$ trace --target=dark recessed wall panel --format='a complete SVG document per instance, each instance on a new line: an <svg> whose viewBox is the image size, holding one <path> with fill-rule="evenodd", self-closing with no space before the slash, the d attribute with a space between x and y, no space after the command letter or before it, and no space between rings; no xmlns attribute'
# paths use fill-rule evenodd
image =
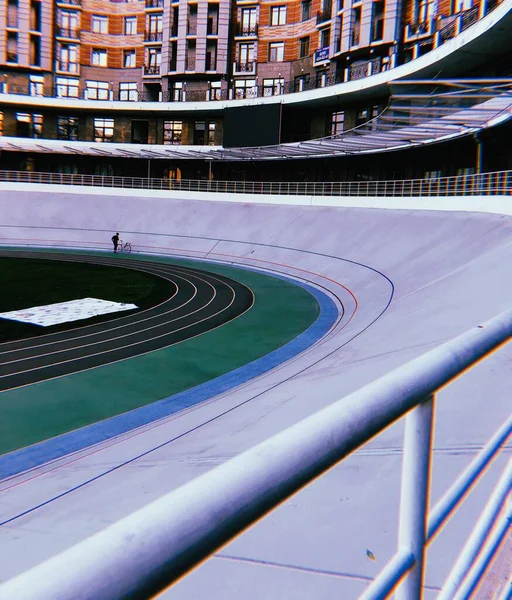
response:
<svg viewBox="0 0 512 600"><path fill-rule="evenodd" d="M224 125L223 146L227 148L261 146L277 144L280 142L281 120L281 104L269 104L269 105L234 107L225 110L224 121Z"/></svg>

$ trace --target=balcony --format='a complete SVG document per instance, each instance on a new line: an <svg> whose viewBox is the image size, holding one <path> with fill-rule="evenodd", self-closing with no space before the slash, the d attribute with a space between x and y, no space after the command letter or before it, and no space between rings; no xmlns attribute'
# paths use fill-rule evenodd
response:
<svg viewBox="0 0 512 600"><path fill-rule="evenodd" d="M9 15L7 18L7 22L6 24L7 28L16 29L18 28L18 20L16 15Z"/></svg>
<svg viewBox="0 0 512 600"><path fill-rule="evenodd" d="M146 31L144 35L144 41L149 42L157 42L162 41L163 37L163 33L161 32L156 32Z"/></svg>
<svg viewBox="0 0 512 600"><path fill-rule="evenodd" d="M61 37L69 39L78 39L79 37L79 30L63 27L58 26L56 32L57 37Z"/></svg>
<svg viewBox="0 0 512 600"><path fill-rule="evenodd" d="M349 74L349 81L359 80L381 72L382 62L380 58L376 58L350 67Z"/></svg>
<svg viewBox="0 0 512 600"><path fill-rule="evenodd" d="M160 65L144 65L143 70L144 68L144 76L151 76L160 75Z"/></svg>
<svg viewBox="0 0 512 600"><path fill-rule="evenodd" d="M164 6L164 0L146 0L145 3L145 7L148 8L160 8Z"/></svg>
<svg viewBox="0 0 512 600"><path fill-rule="evenodd" d="M331 8L329 7L322 11L318 11L317 13L316 20L317 25L325 22L331 20Z"/></svg>
<svg viewBox="0 0 512 600"><path fill-rule="evenodd" d="M191 35L193 36L197 35L197 22L189 22L191 21L187 22L187 35Z"/></svg>
<svg viewBox="0 0 512 600"><path fill-rule="evenodd" d="M409 42L427 38L434 34L435 30L435 19L431 19L420 23L418 22L412 22L407 24L405 28L404 41Z"/></svg>
<svg viewBox="0 0 512 600"><path fill-rule="evenodd" d="M17 63L18 61L18 57L17 53L13 52L7 52L6 54L7 62L12 63Z"/></svg>
<svg viewBox="0 0 512 600"><path fill-rule="evenodd" d="M258 36L258 25L256 24L248 25L237 22L235 31L235 35L245 37L254 36Z"/></svg>
<svg viewBox="0 0 512 600"><path fill-rule="evenodd" d="M255 74L255 68L256 64L253 60L249 62L237 62L233 63L233 69L234 73L239 74Z"/></svg>
<svg viewBox="0 0 512 600"><path fill-rule="evenodd" d="M77 6L81 6L81 0L57 0L57 4L60 5Z"/></svg>
<svg viewBox="0 0 512 600"><path fill-rule="evenodd" d="M195 57L187 57L186 59L186 63L185 70L188 71L195 71L196 66L196 62Z"/></svg>
<svg viewBox="0 0 512 600"><path fill-rule="evenodd" d="M59 71L69 73L78 73L79 69L79 65L80 64L66 61L57 61L56 69Z"/></svg>

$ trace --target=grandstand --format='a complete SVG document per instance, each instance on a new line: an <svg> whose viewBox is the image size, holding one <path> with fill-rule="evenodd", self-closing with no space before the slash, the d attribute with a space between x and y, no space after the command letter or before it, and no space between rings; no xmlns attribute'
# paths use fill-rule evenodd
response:
<svg viewBox="0 0 512 600"><path fill-rule="evenodd" d="M202 335L204 346L181 344L171 361L160 350L69 373L58 371L70 359L60 347L41 352L46 362L58 353L54 377L0 388L0 416L5 426L25 409L30 434L30 405L102 407L110 389L149 398L119 415L109 414L0 456L0 565L0 600L145 598L348 599L510 598L511 421L509 400L511 315L512 77L512 0L468 2L275 2L241 0L208 2L74 0L50 2L19 0L0 7L4 56L0 63L0 239L2 256L20 250L73 260L74 253L103 260L116 230L134 249L122 266L195 270L195 277L230 277L239 284L264 275L314 298L320 314L313 324L284 345L175 394L151 395L175 379L174 366L200 363L207 372L219 354L225 360L233 343L242 361L244 344L257 346L262 331L276 330L301 310L292 304L277 316L264 307L267 329L253 322L249 342ZM9 370L32 349L16 342L0 345L0 379L24 376ZM255 295L270 300L272 285L266 282Z"/></svg>

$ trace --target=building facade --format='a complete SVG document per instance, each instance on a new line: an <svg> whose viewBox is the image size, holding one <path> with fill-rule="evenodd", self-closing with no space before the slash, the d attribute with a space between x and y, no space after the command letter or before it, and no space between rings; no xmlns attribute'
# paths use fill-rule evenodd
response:
<svg viewBox="0 0 512 600"><path fill-rule="evenodd" d="M98 100L206 101L276 95L366 78L424 55L473 24L497 4L498 0L313 0L134 0L121 2L112 0L3 0L0 6L0 80L5 92Z"/></svg>

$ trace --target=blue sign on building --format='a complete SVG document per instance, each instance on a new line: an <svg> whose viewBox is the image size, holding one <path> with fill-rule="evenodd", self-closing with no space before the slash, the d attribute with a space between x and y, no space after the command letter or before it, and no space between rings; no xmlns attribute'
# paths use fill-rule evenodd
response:
<svg viewBox="0 0 512 600"><path fill-rule="evenodd" d="M325 47L319 49L315 51L314 60L314 62L319 62L330 59L329 58L329 47Z"/></svg>

